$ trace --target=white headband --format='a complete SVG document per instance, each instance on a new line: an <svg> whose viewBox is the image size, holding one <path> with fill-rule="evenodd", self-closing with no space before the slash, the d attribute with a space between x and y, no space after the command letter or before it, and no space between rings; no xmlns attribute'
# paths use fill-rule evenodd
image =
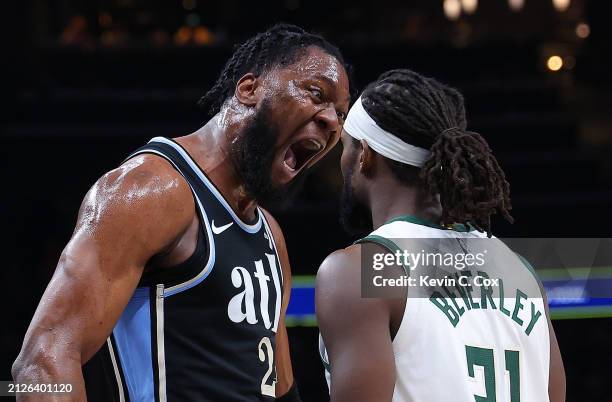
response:
<svg viewBox="0 0 612 402"><path fill-rule="evenodd" d="M369 115L363 107L360 97L351 108L346 119L343 127L346 132L354 138L358 140L365 140L375 151L384 156L395 161L418 167L422 167L430 154L429 150L411 145L403 141L394 135L379 127Z"/></svg>

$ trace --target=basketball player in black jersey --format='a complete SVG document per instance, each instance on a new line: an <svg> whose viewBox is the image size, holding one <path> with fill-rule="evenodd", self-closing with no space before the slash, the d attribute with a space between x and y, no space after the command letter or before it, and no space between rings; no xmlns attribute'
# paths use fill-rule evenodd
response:
<svg viewBox="0 0 612 402"><path fill-rule="evenodd" d="M349 81L341 53L325 39L284 23L255 36L237 48L212 89L200 100L215 115L197 132L177 139L156 138L130 156L121 166L102 176L84 198L73 237L67 245L29 327L21 351L13 366L14 381L73 385L68 400L139 401L233 401L299 400L293 381L284 317L292 284L284 237L276 221L258 205L272 198L284 198L295 181L337 143L349 102ZM22 395L21 399L50 400L54 396Z"/></svg>

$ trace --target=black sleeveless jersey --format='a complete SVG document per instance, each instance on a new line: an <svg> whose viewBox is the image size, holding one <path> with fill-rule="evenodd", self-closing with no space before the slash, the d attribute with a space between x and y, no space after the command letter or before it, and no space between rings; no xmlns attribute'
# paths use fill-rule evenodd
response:
<svg viewBox="0 0 612 402"><path fill-rule="evenodd" d="M84 366L84 374L88 399L94 401L274 401L276 375L274 360L275 339L281 308L283 277L273 237L262 211L257 209L256 223L248 224L241 221L205 174L182 147L169 139L157 137L131 155L154 154L167 160L179 171L191 187L200 223L196 250L186 261L175 267L146 272L103 348Z"/></svg>

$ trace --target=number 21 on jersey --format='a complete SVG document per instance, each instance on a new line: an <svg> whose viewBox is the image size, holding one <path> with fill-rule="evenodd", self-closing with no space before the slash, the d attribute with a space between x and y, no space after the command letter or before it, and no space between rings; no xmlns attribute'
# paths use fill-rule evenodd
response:
<svg viewBox="0 0 612 402"><path fill-rule="evenodd" d="M494 357L494 349L465 345L468 371L468 375L474 379L474 381L483 380L480 384L482 390L482 382L484 382L485 396L474 394L475 402L499 402L496 393L496 373ZM504 350L504 357L506 377L504 378L505 388L510 397L504 400L511 402L520 402L520 383L519 360L519 352L514 350ZM481 367L482 376L476 376L476 367Z"/></svg>

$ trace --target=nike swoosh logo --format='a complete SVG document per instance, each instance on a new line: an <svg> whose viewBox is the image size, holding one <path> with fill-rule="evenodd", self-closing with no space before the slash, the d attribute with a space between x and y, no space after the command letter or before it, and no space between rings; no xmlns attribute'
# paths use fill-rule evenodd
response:
<svg viewBox="0 0 612 402"><path fill-rule="evenodd" d="M219 227L215 226L214 219L211 223L213 233L217 235L221 233L233 225L233 222L231 222L225 225Z"/></svg>

